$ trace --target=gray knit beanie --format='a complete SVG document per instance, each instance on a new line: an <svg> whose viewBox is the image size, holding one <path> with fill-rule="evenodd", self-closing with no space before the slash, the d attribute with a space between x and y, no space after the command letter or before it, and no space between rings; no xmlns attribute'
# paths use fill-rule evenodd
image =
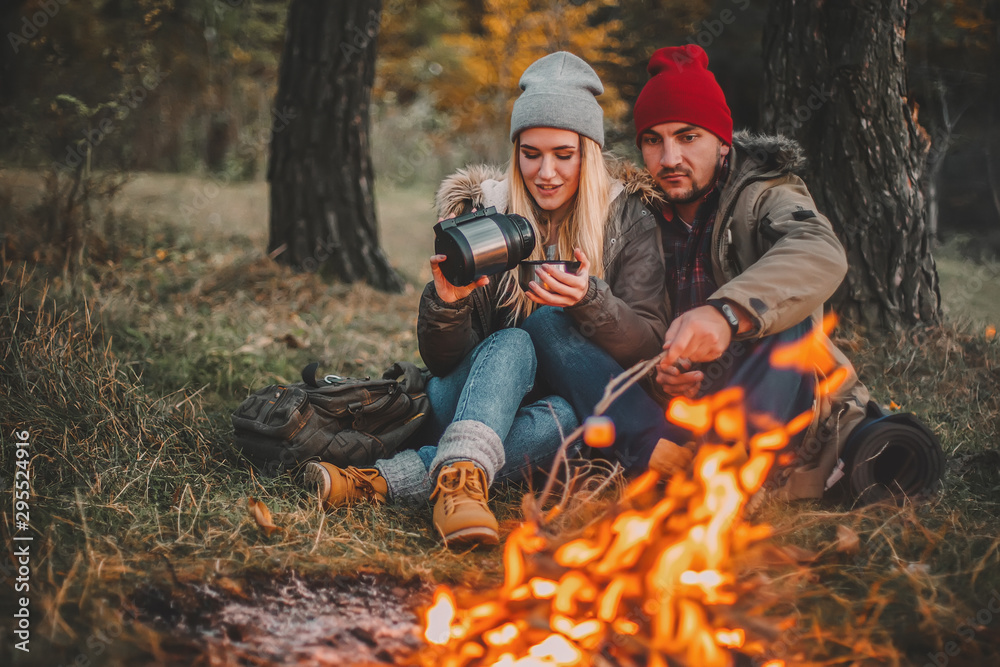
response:
<svg viewBox="0 0 1000 667"><path fill-rule="evenodd" d="M511 119L510 137L512 142L522 130L535 127L551 127L575 131L594 140L603 148L604 144L603 112L595 97L605 92L597 73L582 59L568 52L557 52L540 58L527 68L520 79L519 86L523 92L514 103Z"/></svg>

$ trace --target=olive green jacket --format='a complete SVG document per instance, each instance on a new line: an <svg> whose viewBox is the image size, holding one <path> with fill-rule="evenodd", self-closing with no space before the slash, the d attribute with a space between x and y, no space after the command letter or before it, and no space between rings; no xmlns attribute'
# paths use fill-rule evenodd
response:
<svg viewBox="0 0 1000 667"><path fill-rule="evenodd" d="M798 144L781 136L771 137L739 132L734 135L729 175L721 193L712 240L712 273L718 288L710 297L738 303L754 321L753 329L737 338L753 339L786 330L810 317L817 328L823 319L823 303L834 294L847 272L846 254L828 219L820 214L803 181L794 172L805 164ZM818 397L814 417L795 462L774 472L782 495L791 498L821 498L851 430L864 418L869 395L846 356L822 333L817 332L835 367L815 368L818 381L836 372L846 373L846 381L832 395Z"/></svg>

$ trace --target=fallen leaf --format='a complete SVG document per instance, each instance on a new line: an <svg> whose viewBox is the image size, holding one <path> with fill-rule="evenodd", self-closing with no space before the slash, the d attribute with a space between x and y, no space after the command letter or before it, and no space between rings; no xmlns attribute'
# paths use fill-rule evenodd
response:
<svg viewBox="0 0 1000 667"><path fill-rule="evenodd" d="M987 341L992 341L996 337L997 331L994 326L991 325L986 327L985 333L985 337Z"/></svg>
<svg viewBox="0 0 1000 667"><path fill-rule="evenodd" d="M902 406L898 404L894 401L890 401L889 408L892 410L900 410Z"/></svg>
<svg viewBox="0 0 1000 667"><path fill-rule="evenodd" d="M850 527L841 524L837 526L836 532L837 536L837 542L836 551L852 555L859 552L860 548L860 540L858 534Z"/></svg>
<svg viewBox="0 0 1000 667"><path fill-rule="evenodd" d="M252 497L248 498L248 507L250 514L257 524L263 531L268 538L275 532L283 530L273 523L270 511L263 502L259 501Z"/></svg>
<svg viewBox="0 0 1000 667"><path fill-rule="evenodd" d="M243 590L242 586L234 580L228 577L223 576L216 579L214 583L216 587L231 594L231 595L245 599L247 597Z"/></svg>

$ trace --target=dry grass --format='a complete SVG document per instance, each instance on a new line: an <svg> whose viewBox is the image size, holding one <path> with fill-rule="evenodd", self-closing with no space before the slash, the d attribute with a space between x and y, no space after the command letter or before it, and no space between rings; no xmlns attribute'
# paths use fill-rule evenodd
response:
<svg viewBox="0 0 1000 667"><path fill-rule="evenodd" d="M141 176L130 183L117 210L119 259L91 265L71 276L22 263L7 253L0 290L0 419L4 470L11 470L11 431L25 429L32 433L32 522L38 549L33 556L32 602L36 611L30 664L67 664L78 655L109 664L169 661L170 638L137 622L97 657L87 639L134 614L134 593L141 585L204 581L222 591L246 574L294 570L318 576L367 570L482 589L501 581L499 551L455 554L442 549L430 526L428 507L357 506L326 513L288 478L260 479L232 459L228 414L249 390L277 380L294 380L303 365L317 359L325 370L353 375L377 373L395 359L417 359L414 326L418 285L402 295L386 296L363 286L327 285L312 275L295 275L265 259L266 189L261 183L223 187L189 224L176 212L205 186L194 178ZM776 525L779 544L793 544L816 554L796 567L746 573L787 591L786 610L801 620L773 650L792 664L925 664L949 640L961 649L948 665L993 665L1000 645L1000 613L988 623L965 626L1000 588L1000 506L1000 341L986 341L977 319L976 330L951 327L889 339L871 339L849 330L841 338L876 396L924 416L944 442L950 465L945 488L936 498L898 508L766 504L762 518ZM389 254L417 284L427 253L412 250L428 242L430 190L382 192L384 236ZM499 489L495 505L506 532L518 523L522 489ZM248 496L265 501L282 531L266 538L245 511ZM834 548L837 527L843 524L861 536L859 553L846 554ZM23 215L32 187L25 185L10 204ZM9 511L4 511L3 535L10 545ZM0 613L13 611L5 595Z"/></svg>

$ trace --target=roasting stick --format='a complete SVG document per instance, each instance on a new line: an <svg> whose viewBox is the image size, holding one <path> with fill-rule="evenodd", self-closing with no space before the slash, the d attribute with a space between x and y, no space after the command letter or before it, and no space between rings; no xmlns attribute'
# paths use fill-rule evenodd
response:
<svg viewBox="0 0 1000 667"><path fill-rule="evenodd" d="M664 357L667 352L662 352L651 359L639 362L610 381L606 387L602 398L595 407L592 416L602 416L611 404L633 385L655 367ZM570 484L566 451L569 445L581 436L585 429L585 424L581 424L568 435L564 437L555 455L552 466L552 470L547 477L546 483L538 499L535 509L538 515L532 518L540 525L544 524L545 520L541 512L541 508L552 493L552 488L556 478L555 471L563 464L567 469L567 485L564 491L564 498L555 509L561 508L566 500L565 495L568 491ZM554 516L560 514L549 512Z"/></svg>

